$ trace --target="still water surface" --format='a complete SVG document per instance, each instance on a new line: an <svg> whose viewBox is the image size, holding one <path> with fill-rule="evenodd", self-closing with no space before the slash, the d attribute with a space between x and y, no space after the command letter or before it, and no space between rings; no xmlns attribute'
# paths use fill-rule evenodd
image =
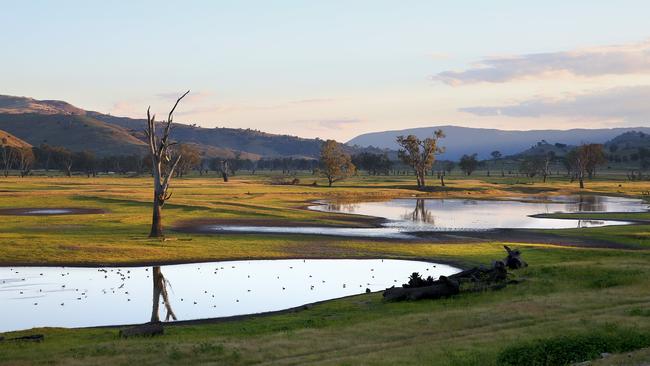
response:
<svg viewBox="0 0 650 366"><path fill-rule="evenodd" d="M363 293L368 289L376 291L404 283L413 271L435 278L455 273L459 270L448 265L417 261L395 260L345 260L263 260L218 262L161 266L161 270L169 284L168 290L171 307L179 320L187 320L248 314L286 309L310 303ZM0 267L0 332L46 326L59 327L75 327L143 323L151 319L153 284L152 277L153 267L115 267L93 268L63 267ZM165 308L161 305L160 318L165 319Z"/></svg>
<svg viewBox="0 0 650 366"><path fill-rule="evenodd" d="M428 199L406 198L380 202L371 202L351 203L322 201L308 208L312 210L373 216L387 219L381 228L351 228L290 226L276 227L225 225L210 225L206 229L213 232L282 233L291 234L309 234L343 236L405 239L414 238L408 233L427 231L471 231L497 229L553 229L595 227L610 225L624 225L630 223L621 221L599 220L556 219L532 217L534 215L556 213L601 212L640 212L648 210L648 205L639 199L591 195L561 196L537 198L522 200Z"/></svg>

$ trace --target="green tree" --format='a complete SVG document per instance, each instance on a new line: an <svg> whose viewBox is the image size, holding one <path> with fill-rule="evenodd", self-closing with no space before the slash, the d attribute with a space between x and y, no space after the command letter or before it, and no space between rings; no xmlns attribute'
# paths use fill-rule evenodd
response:
<svg viewBox="0 0 650 366"><path fill-rule="evenodd" d="M402 136L397 136L397 143L401 148L398 152L398 156L403 163L413 168L416 176L418 189L422 189L426 186L425 178L426 172L431 169L436 159L436 154L444 153L444 148L439 146L439 140L445 136L442 130L436 130L433 137L427 138L423 140L418 139L416 135L410 135L406 137Z"/></svg>
<svg viewBox="0 0 650 366"><path fill-rule="evenodd" d="M328 140L323 143L321 150L320 157L321 168L320 171L321 176L327 178L330 188L334 182L342 180L356 173L356 168L352 162L350 155L344 152L340 144L333 140Z"/></svg>
<svg viewBox="0 0 650 366"><path fill-rule="evenodd" d="M471 155L466 154L461 157L459 164L460 169L468 176L469 176L477 169L478 165L477 154L475 153Z"/></svg>

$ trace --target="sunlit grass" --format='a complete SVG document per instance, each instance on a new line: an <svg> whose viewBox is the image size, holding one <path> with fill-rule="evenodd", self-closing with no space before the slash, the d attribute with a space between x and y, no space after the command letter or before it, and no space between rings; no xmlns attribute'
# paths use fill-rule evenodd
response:
<svg viewBox="0 0 650 366"><path fill-rule="evenodd" d="M520 283L499 291L465 294L449 299L401 303L384 303L378 293L325 302L300 312L221 323L167 327L165 336L151 339L118 340L116 328L82 329L38 329L4 336L39 332L47 336L42 344L4 342L0 347L0 363L125 364L248 364L265 362L272 364L381 364L494 365L500 352L508 346L570 334L583 334L616 327L650 332L650 318L644 311L650 307L650 260L649 225L584 229L553 230L560 235L605 240L632 245L643 250L589 249L515 242L530 266L514 275ZM167 231L169 241L148 239L151 191L149 178L57 178L35 177L23 179L11 178L0 181L0 207L88 207L108 209L108 214L40 217L2 216L0 222L0 261L7 264L40 263L114 264L255 258L312 257L353 258L370 257L438 260L464 266L489 263L505 255L501 242L459 243L377 241L313 236L271 235L198 235ZM173 196L164 209L164 222L168 229L176 222L197 218L259 218L333 224L354 224L343 216L309 211L300 208L312 200L332 198L359 199L383 199L412 196L493 198L524 197L534 194L570 194L578 192L576 185L566 181L552 181L546 184L491 177L489 181L456 177L448 180L448 187L425 192L415 191L413 177L358 177L335 185L332 189L310 185L317 178L301 175L302 186L274 186L267 183L268 176L239 176L226 184L214 177L173 180ZM587 192L639 196L648 184L621 181L588 181ZM616 218L647 219L647 213L624 215ZM643 351L634 357L645 360Z"/></svg>

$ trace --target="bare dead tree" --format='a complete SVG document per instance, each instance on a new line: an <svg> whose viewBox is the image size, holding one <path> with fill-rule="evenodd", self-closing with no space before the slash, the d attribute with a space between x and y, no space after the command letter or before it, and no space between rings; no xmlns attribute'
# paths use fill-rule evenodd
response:
<svg viewBox="0 0 650 366"><path fill-rule="evenodd" d="M167 121L163 121L164 129L160 137L156 136L156 128L155 115L150 115L150 106L147 110L147 129L144 131L148 141L152 163L152 172L154 184L153 213L151 229L149 237L163 237L161 210L164 204L171 196L168 189L171 178L181 158L180 153L172 162L170 147L175 144L168 139L172 128L173 118L173 114L180 101L189 93L189 90L179 97L169 113Z"/></svg>
<svg viewBox="0 0 650 366"><path fill-rule="evenodd" d="M159 308L160 300L161 296L167 312L166 314L165 321L169 321L170 319L177 320L177 318L171 307L167 291L167 286L168 282L163 275L159 266L154 266L152 275L153 279L153 304L152 309L151 322L160 322L159 312Z"/></svg>
<svg viewBox="0 0 650 366"><path fill-rule="evenodd" d="M15 165L17 157L17 149L7 144L7 139L3 137L0 147L0 153L1 151L0 157L2 161L2 168L4 176L8 177L10 169Z"/></svg>

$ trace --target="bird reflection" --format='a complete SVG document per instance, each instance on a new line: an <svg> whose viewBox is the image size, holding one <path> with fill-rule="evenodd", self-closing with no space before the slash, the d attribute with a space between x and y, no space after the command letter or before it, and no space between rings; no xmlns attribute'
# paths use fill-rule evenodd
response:
<svg viewBox="0 0 650 366"><path fill-rule="evenodd" d="M162 298L166 311L165 321L174 320L178 320L171 306L168 295L167 288L169 282L167 281L162 273L160 266L153 266L153 304L152 309L151 322L160 322L159 311L160 299Z"/></svg>

